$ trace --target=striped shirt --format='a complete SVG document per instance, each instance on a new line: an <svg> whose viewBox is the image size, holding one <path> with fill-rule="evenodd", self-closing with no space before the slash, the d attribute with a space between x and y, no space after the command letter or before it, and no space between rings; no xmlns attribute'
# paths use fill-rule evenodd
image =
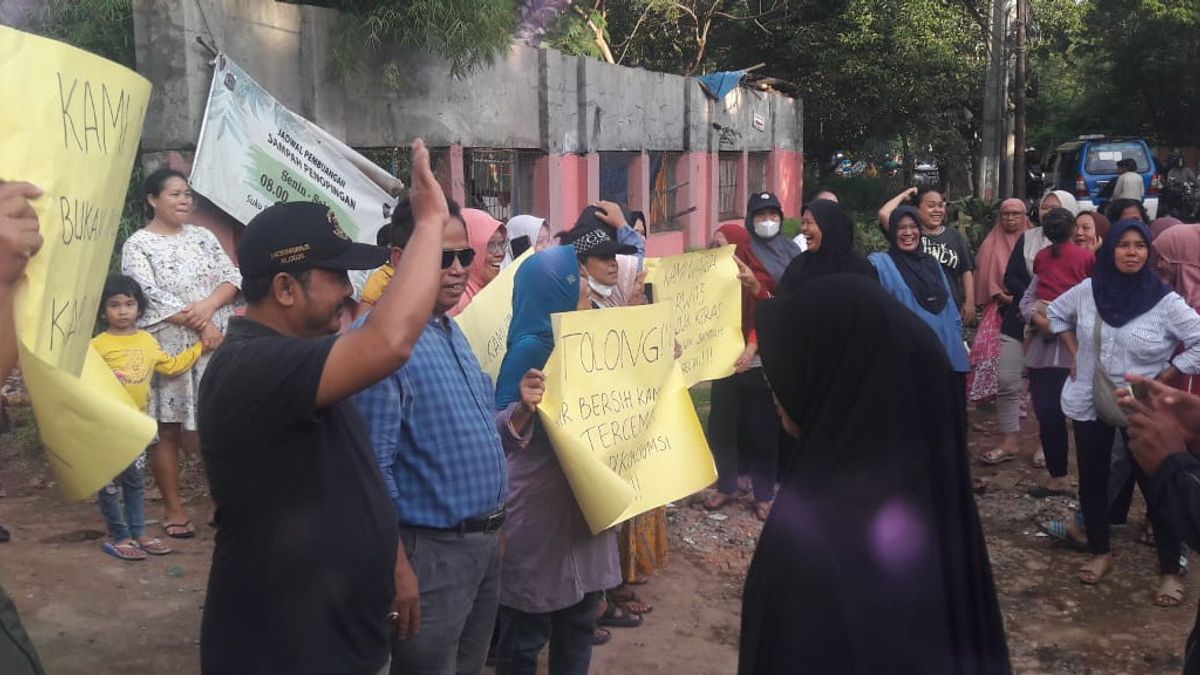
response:
<svg viewBox="0 0 1200 675"><path fill-rule="evenodd" d="M1131 373L1146 377L1156 377L1172 362L1171 358L1179 344L1184 344L1184 351L1174 358L1173 365L1186 375L1200 373L1200 316L1176 292L1170 292L1148 311L1117 328L1101 322L1100 359L1112 381L1119 387L1128 385L1124 375ZM1087 279L1060 296L1048 306L1047 315L1054 334L1075 330L1079 347L1076 357L1076 376L1065 383L1061 400L1063 412L1070 420L1091 421L1098 419L1093 404L1092 380L1097 357L1094 332L1098 314L1092 290L1092 279Z"/></svg>
<svg viewBox="0 0 1200 675"><path fill-rule="evenodd" d="M465 337L452 319L433 315L418 341L408 362L395 373L353 397L368 424L376 458L401 524L437 528L449 528L468 518L485 516L500 510L507 497L506 461L497 424L506 423L508 415L494 411L494 388L490 377L484 374Z"/></svg>

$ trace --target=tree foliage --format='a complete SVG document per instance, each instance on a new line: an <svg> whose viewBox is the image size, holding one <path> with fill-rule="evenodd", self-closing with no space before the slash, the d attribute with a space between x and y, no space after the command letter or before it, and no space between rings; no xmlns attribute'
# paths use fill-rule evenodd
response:
<svg viewBox="0 0 1200 675"><path fill-rule="evenodd" d="M332 68L335 73L351 81L360 80L365 73L364 54L378 53L386 44L425 50L449 60L453 76L461 75L482 64L489 64L509 47L517 21L518 1L513 0L329 0L318 4L343 10L332 38ZM384 66L388 79L396 80L403 65L389 58Z"/></svg>
<svg viewBox="0 0 1200 675"><path fill-rule="evenodd" d="M135 63L134 35L132 12L132 0L47 0L25 19L29 22L22 29L67 43L132 68Z"/></svg>

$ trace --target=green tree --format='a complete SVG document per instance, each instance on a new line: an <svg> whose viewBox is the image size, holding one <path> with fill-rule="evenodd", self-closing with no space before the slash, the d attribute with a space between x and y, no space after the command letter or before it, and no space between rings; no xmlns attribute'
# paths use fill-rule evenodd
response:
<svg viewBox="0 0 1200 675"><path fill-rule="evenodd" d="M29 22L23 29L67 43L132 68L135 64L134 34L132 12L132 0L48 0L28 18Z"/></svg>
<svg viewBox="0 0 1200 675"><path fill-rule="evenodd" d="M361 81L365 73L364 56L378 54L386 44L426 50L448 60L454 75L461 75L482 64L489 64L509 47L518 19L518 0L281 0L288 2L322 6L342 10L331 41L331 67L334 73L349 81ZM386 58L383 66L384 78L394 85L398 84L402 66L396 59Z"/></svg>

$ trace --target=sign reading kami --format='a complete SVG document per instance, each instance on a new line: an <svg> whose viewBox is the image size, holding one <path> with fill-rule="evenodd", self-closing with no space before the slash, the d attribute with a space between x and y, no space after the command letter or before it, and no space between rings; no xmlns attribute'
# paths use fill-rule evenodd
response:
<svg viewBox="0 0 1200 675"><path fill-rule="evenodd" d="M464 334L483 371L491 377L493 384L497 381L502 362L507 352L507 338L513 311L512 299L516 272L525 261L534 254L533 249L529 249L500 272L497 277L479 292L462 312L454 319Z"/></svg>
<svg viewBox="0 0 1200 675"><path fill-rule="evenodd" d="M735 246L726 246L718 249L709 249L658 259L650 268L646 282L652 285L654 303L671 306L674 337L683 350L679 362L687 386L733 375L735 362L745 348L741 325L741 286L737 278L738 268L733 258Z"/></svg>
<svg viewBox="0 0 1200 675"><path fill-rule="evenodd" d="M670 312L665 305L647 305L555 314L555 348L545 368L548 385L538 412L576 499L592 532L598 533L635 516L694 493L710 484L716 477L714 463L681 372L674 359L674 337Z"/></svg>
<svg viewBox="0 0 1200 675"><path fill-rule="evenodd" d="M0 106L0 165L5 179L31 181L45 192L34 204L45 243L40 253L31 260L16 299L16 322L20 361L44 446L65 496L80 500L99 489L134 461L153 437L156 424L139 410L90 343L151 89L149 82L132 71L74 47L0 26L0 61L8 65L0 71L0 98L21 104Z"/></svg>
<svg viewBox="0 0 1200 675"><path fill-rule="evenodd" d="M207 106L190 178L191 186L243 224L275 202L310 201L326 205L336 213L340 225L354 241L374 244L377 230L389 221L395 198L380 185L399 191L399 181L313 123L285 108L225 54L217 55Z"/></svg>

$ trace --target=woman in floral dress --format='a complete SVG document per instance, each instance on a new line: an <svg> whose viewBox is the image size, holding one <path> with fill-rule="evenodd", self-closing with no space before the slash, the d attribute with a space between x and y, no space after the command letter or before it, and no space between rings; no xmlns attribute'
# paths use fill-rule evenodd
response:
<svg viewBox="0 0 1200 675"><path fill-rule="evenodd" d="M185 177L179 172L162 168L148 176L143 186L148 223L125 242L122 253L122 271L140 284L149 303L138 324L154 335L167 353L178 354L199 341L212 348L222 340L241 282L240 274L210 230L186 223L193 209L193 197ZM164 503L163 529L170 538L190 538L196 532L183 506L179 489L179 452L182 430L196 431L196 401L199 384L210 355L206 354L191 371L172 378L155 379L148 412L159 421L158 442L150 449L150 466Z"/></svg>

